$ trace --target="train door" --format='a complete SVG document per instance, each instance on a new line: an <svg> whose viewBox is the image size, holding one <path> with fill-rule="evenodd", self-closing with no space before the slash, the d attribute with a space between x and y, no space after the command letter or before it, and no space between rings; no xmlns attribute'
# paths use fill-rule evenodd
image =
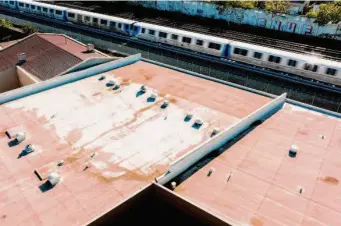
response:
<svg viewBox="0 0 341 226"><path fill-rule="evenodd" d="M223 57L227 58L231 58L232 52L232 48L230 44L228 44L224 46L223 49L222 54L223 52Z"/></svg>

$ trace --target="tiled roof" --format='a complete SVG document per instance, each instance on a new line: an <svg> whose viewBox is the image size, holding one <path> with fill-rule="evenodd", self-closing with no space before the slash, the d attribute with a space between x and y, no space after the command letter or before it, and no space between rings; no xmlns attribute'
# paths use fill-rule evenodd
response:
<svg viewBox="0 0 341 226"><path fill-rule="evenodd" d="M11 46L0 51L0 72L5 70L8 68L16 65L18 61L17 55L20 53L26 53L26 62L21 66L30 73L42 80L47 80L56 76L86 59L93 57L103 57L105 56L96 52L88 54L84 52L86 49L85 45L77 42L63 35L53 34L35 34Z"/></svg>

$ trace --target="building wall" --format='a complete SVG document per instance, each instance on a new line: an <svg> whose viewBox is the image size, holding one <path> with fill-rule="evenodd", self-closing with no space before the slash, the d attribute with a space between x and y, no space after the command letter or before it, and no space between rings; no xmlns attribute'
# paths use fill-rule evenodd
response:
<svg viewBox="0 0 341 226"><path fill-rule="evenodd" d="M16 67L13 67L1 73L0 74L0 93L1 93L21 87L17 76L17 71Z"/></svg>
<svg viewBox="0 0 341 226"><path fill-rule="evenodd" d="M25 86L36 83L40 81L41 80L32 75L28 72L19 66L17 68L17 76L19 80L19 82L21 86Z"/></svg>
<svg viewBox="0 0 341 226"><path fill-rule="evenodd" d="M206 2L176 1L137 1L135 0L130 3L145 7L174 12L178 12L189 15L209 18L226 20L226 21L238 24L243 24L261 27L285 32L322 37L328 37L337 39L341 39L341 25L333 24L321 26L316 23L314 23L315 19L313 19L301 16L295 16L283 14L279 15L273 14L266 11L254 9L250 10L231 8L227 9L223 12L219 12L214 4Z"/></svg>

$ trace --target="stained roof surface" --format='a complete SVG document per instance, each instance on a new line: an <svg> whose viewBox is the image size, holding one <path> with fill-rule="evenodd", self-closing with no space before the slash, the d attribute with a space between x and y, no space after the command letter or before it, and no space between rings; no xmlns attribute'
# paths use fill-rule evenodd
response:
<svg viewBox="0 0 341 226"><path fill-rule="evenodd" d="M54 77L81 62L84 60L94 57L105 57L105 55L98 52L90 53L85 53L87 47L66 36L58 34L41 34L37 33L28 37L15 44L11 45L0 51L0 72L12 67L15 67L18 61L18 54L22 53L26 53L26 62L20 66L43 81Z"/></svg>
<svg viewBox="0 0 341 226"><path fill-rule="evenodd" d="M185 154L195 146L208 139L214 127L225 128L271 101L271 99L143 62L139 62L112 71L17 100L0 106L0 225L41 225L81 225L99 215L166 172L170 163ZM51 172L60 172L61 180L53 189L48 189L33 172L35 169L43 180ZM20 144L10 147L10 140L5 134L6 130L12 138L19 131L27 132L26 139ZM106 85L109 80L119 81L122 87L118 90L114 90ZM36 144L36 151L27 155L23 150L27 144ZM204 123L200 128L192 128L193 122L196 118L201 118ZM194 113L193 119L187 123L184 119L188 112ZM138 92L142 84L147 87L147 92L142 95ZM147 98L154 91L158 96L154 102ZM165 99L169 101L169 106L164 109L160 108ZM64 160L63 166L56 167L59 160ZM105 80L99 80L104 74Z"/></svg>
<svg viewBox="0 0 341 226"><path fill-rule="evenodd" d="M341 123L339 119L287 104L282 109L236 143L176 188L177 193L216 213L226 219L238 222L242 225L261 226L337 226L341 225L341 175ZM299 149L296 157L289 156L289 149L292 144L296 144ZM209 170L213 170L212 174L208 176Z"/></svg>

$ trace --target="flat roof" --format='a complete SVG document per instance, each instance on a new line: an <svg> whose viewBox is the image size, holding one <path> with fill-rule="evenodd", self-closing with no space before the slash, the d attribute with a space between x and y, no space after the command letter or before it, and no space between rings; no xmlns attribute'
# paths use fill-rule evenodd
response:
<svg viewBox="0 0 341 226"><path fill-rule="evenodd" d="M223 218L238 221L241 225L264 226L291 226L295 225L308 226L320 226L324 225L333 226L341 226L341 195L340 191L341 151L341 120L330 116L285 103L284 107L212 161L206 165L178 186L175 191L179 194L195 202L199 205L216 213ZM289 150L292 144L296 144L299 148L296 157L289 156ZM208 176L209 170L213 170L212 174Z"/></svg>
<svg viewBox="0 0 341 226"><path fill-rule="evenodd" d="M224 129L272 100L268 98L148 63L140 61L130 65L13 101L0 106L0 225L28 223L50 225L81 225L100 215L166 172L171 162L186 154L194 147L209 138L213 128L218 127ZM45 180L49 172L59 172L62 180L54 187L48 190L41 180L34 174L34 170ZM5 131L13 138L18 132L26 132L26 138L22 143L12 146L11 140L6 136ZM23 150L27 144L36 144L36 150L28 155ZM120 83L121 87L118 91L107 85L110 80ZM193 121L199 117L205 123L199 128L193 128ZM188 112L193 113L193 119L187 123L184 119ZM147 98L153 92L159 95L154 102ZM147 91L142 96L139 92L141 85L146 85ZM164 109L160 107L166 99L170 105ZM56 166L59 160L65 161L61 167ZM99 79L105 75L105 80Z"/></svg>

